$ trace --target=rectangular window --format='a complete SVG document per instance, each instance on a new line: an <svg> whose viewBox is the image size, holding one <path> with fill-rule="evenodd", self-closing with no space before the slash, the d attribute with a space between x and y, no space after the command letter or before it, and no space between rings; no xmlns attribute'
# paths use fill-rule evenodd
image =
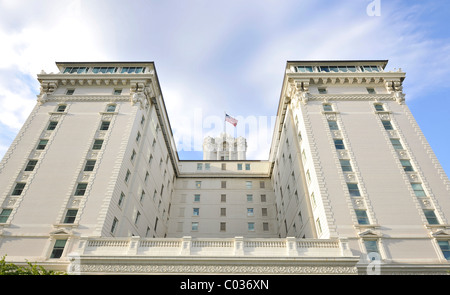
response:
<svg viewBox="0 0 450 295"><path fill-rule="evenodd" d="M221 165L221 170L226 170L226 165L227 164L223 163Z"/></svg>
<svg viewBox="0 0 450 295"><path fill-rule="evenodd" d="M52 251L51 254L50 258L59 258L62 256L66 242L67 242L67 240L63 240L59 239L61 240L56 240Z"/></svg>
<svg viewBox="0 0 450 295"><path fill-rule="evenodd" d="M435 214L434 210L430 209L424 209L423 211L428 222L428 224L432 225L436 225L439 224L439 221L436 215Z"/></svg>
<svg viewBox="0 0 450 295"><path fill-rule="evenodd" d="M392 130L394 129L390 121L384 120L382 120L382 123L386 131L387 130Z"/></svg>
<svg viewBox="0 0 450 295"><path fill-rule="evenodd" d="M378 244L376 240L364 240L364 244L367 252L367 254L372 253L377 253L379 254Z"/></svg>
<svg viewBox="0 0 450 295"><path fill-rule="evenodd" d="M93 171L94 168L96 163L96 160L87 160L86 163L84 170L85 171Z"/></svg>
<svg viewBox="0 0 450 295"><path fill-rule="evenodd" d="M113 220L110 232L113 233L114 233L118 223L118 219L115 217Z"/></svg>
<svg viewBox="0 0 450 295"><path fill-rule="evenodd" d="M59 105L57 108L56 112L64 112L66 108L66 105Z"/></svg>
<svg viewBox="0 0 450 295"><path fill-rule="evenodd" d="M402 150L403 148L403 147L399 139L393 139L391 138L390 140L394 148L394 149L398 150Z"/></svg>
<svg viewBox="0 0 450 295"><path fill-rule="evenodd" d="M438 244L446 260L450 260L450 246L449 241L438 241Z"/></svg>
<svg viewBox="0 0 450 295"><path fill-rule="evenodd" d="M266 222L264 222L263 225L263 231L269 231L269 224Z"/></svg>
<svg viewBox="0 0 450 295"><path fill-rule="evenodd" d="M332 105L328 104L323 104L323 110L326 111L333 111Z"/></svg>
<svg viewBox="0 0 450 295"><path fill-rule="evenodd" d="M193 208L193 216L199 216L199 208Z"/></svg>
<svg viewBox="0 0 450 295"><path fill-rule="evenodd" d="M260 188L265 188L265 181L260 181Z"/></svg>
<svg viewBox="0 0 450 295"><path fill-rule="evenodd" d="M201 163L197 163L197 170L200 171L203 169L203 164Z"/></svg>
<svg viewBox="0 0 450 295"><path fill-rule="evenodd" d="M33 171L38 161L39 160L29 160L24 170L25 171Z"/></svg>
<svg viewBox="0 0 450 295"><path fill-rule="evenodd" d="M237 166L237 170L242 170L243 168L242 163L238 163Z"/></svg>
<svg viewBox="0 0 450 295"><path fill-rule="evenodd" d="M266 202L266 195L265 194L261 194L260 198L261 196L261 202Z"/></svg>
<svg viewBox="0 0 450 295"><path fill-rule="evenodd" d="M108 121L102 121L100 128L100 130L108 130L110 125L110 122Z"/></svg>
<svg viewBox="0 0 450 295"><path fill-rule="evenodd" d="M252 181L246 181L246 187L247 189L251 189L252 187Z"/></svg>
<svg viewBox="0 0 450 295"><path fill-rule="evenodd" d="M371 94L376 94L376 92L374 88L366 88L368 93Z"/></svg>
<svg viewBox="0 0 450 295"><path fill-rule="evenodd" d="M335 148L339 150L345 149L345 146L342 139L334 139Z"/></svg>
<svg viewBox="0 0 450 295"><path fill-rule="evenodd" d="M73 95L75 90L73 89L67 89L66 91L66 95Z"/></svg>
<svg viewBox="0 0 450 295"><path fill-rule="evenodd" d="M253 202L253 195L251 194L247 194L247 202Z"/></svg>
<svg viewBox="0 0 450 295"><path fill-rule="evenodd" d="M208 171L210 170L210 163L205 163L205 170Z"/></svg>
<svg viewBox="0 0 450 295"><path fill-rule="evenodd" d="M136 155L136 151L134 150L133 149L132 154L130 158L131 161L133 161Z"/></svg>
<svg viewBox="0 0 450 295"><path fill-rule="evenodd" d="M358 224L365 225L370 224L369 219L367 215L367 214L366 210L359 209L355 209L356 217L357 215Z"/></svg>
<svg viewBox="0 0 450 295"><path fill-rule="evenodd" d="M337 122L337 121L332 120L328 120L328 125L331 131L332 130L339 130L339 128Z"/></svg>
<svg viewBox="0 0 450 295"><path fill-rule="evenodd" d="M320 94L326 94L327 93L327 89L325 88L318 88L319 95Z"/></svg>
<svg viewBox="0 0 450 295"><path fill-rule="evenodd" d="M221 188L226 188L227 186L227 182L225 181L221 181Z"/></svg>
<svg viewBox="0 0 450 295"><path fill-rule="evenodd" d="M77 196L83 196L85 194L87 186L87 183L78 183L76 188L75 193L74 195Z"/></svg>
<svg viewBox="0 0 450 295"><path fill-rule="evenodd" d="M16 184L12 193L12 195L21 195L26 184L27 183L16 183Z"/></svg>
<svg viewBox="0 0 450 295"><path fill-rule="evenodd" d="M137 224L140 218L141 214L139 211L137 211L134 223L135 223L135 226Z"/></svg>
<svg viewBox="0 0 450 295"><path fill-rule="evenodd" d="M247 163L245 165L245 170L250 170L250 165L251 164Z"/></svg>
<svg viewBox="0 0 450 295"><path fill-rule="evenodd" d="M192 222L191 226L191 230L194 231L198 231L199 223L197 222Z"/></svg>
<svg viewBox="0 0 450 295"><path fill-rule="evenodd" d="M384 108L382 104L375 104L374 106L376 111L384 111Z"/></svg>
<svg viewBox="0 0 450 295"><path fill-rule="evenodd" d="M410 160L400 160L400 161L405 172L409 172L414 171L414 170L411 163L410 164Z"/></svg>
<svg viewBox="0 0 450 295"><path fill-rule="evenodd" d="M118 201L118 204L119 208L122 204L125 197L125 195L122 191L121 193Z"/></svg>
<svg viewBox="0 0 450 295"><path fill-rule="evenodd" d="M352 167L350 161L351 160L341 159L340 160L341 167L344 172L350 172L352 171Z"/></svg>
<svg viewBox="0 0 450 295"><path fill-rule="evenodd" d="M128 169L125 177L125 182L128 182L129 178L131 174L131 173Z"/></svg>
<svg viewBox="0 0 450 295"><path fill-rule="evenodd" d="M136 142L138 143L141 137L141 135L139 131L138 130L136 138Z"/></svg>
<svg viewBox="0 0 450 295"><path fill-rule="evenodd" d="M226 202L226 194L221 194L221 202L224 202L222 203Z"/></svg>
<svg viewBox="0 0 450 295"><path fill-rule="evenodd" d="M419 197L426 197L426 194L421 183L411 183L413 189L416 196Z"/></svg>
<svg viewBox="0 0 450 295"><path fill-rule="evenodd" d="M71 210L68 210L64 219L64 222L62 223L74 223L74 221L75 221L78 210L74 209L69 209Z"/></svg>
<svg viewBox="0 0 450 295"><path fill-rule="evenodd" d="M360 196L360 192L358 186L358 184L356 183L347 183L348 191L349 189L350 196Z"/></svg>
<svg viewBox="0 0 450 295"><path fill-rule="evenodd" d="M254 223L253 222L249 222L248 225L248 231L254 231L255 230Z"/></svg>
<svg viewBox="0 0 450 295"><path fill-rule="evenodd" d="M261 211L262 215L263 216L268 216L268 213L267 208L262 208L262 213Z"/></svg>
<svg viewBox="0 0 450 295"><path fill-rule="evenodd" d="M194 197L194 202L200 202L200 194L195 194Z"/></svg>
<svg viewBox="0 0 450 295"><path fill-rule="evenodd" d="M107 112L115 112L116 106L115 104L110 104L112 105L108 105L106 111Z"/></svg>
<svg viewBox="0 0 450 295"><path fill-rule="evenodd" d="M55 130L56 127L58 123L57 121L50 121L48 126L47 129L48 130Z"/></svg>
<svg viewBox="0 0 450 295"><path fill-rule="evenodd" d="M322 231L320 220L318 217L316 220L316 224L317 234L320 235L321 235Z"/></svg>
<svg viewBox="0 0 450 295"><path fill-rule="evenodd" d="M122 93L122 89L114 89L114 95L121 95Z"/></svg>
<svg viewBox="0 0 450 295"><path fill-rule="evenodd" d="M247 208L247 216L254 216L254 208Z"/></svg>
<svg viewBox="0 0 450 295"><path fill-rule="evenodd" d="M92 149L95 150L100 150L102 148L103 140L99 139L95 139L97 140L94 140L94 143Z"/></svg>
<svg viewBox="0 0 450 295"><path fill-rule="evenodd" d="M224 217L225 215L226 217L226 208L220 208L220 216Z"/></svg>
<svg viewBox="0 0 450 295"><path fill-rule="evenodd" d="M145 191L143 190L141 191L140 202L142 202L144 200L145 196Z"/></svg>
<svg viewBox="0 0 450 295"><path fill-rule="evenodd" d="M12 209L2 209L1 213L0 214L0 223L5 223L8 219L12 211Z"/></svg>
<svg viewBox="0 0 450 295"><path fill-rule="evenodd" d="M48 140L40 140L36 149L38 150L42 150L45 149L46 146L48 142Z"/></svg>
<svg viewBox="0 0 450 295"><path fill-rule="evenodd" d="M220 222L220 231L226 231L226 223L224 222Z"/></svg>
<svg viewBox="0 0 450 295"><path fill-rule="evenodd" d="M197 188L201 188L201 181L196 181L195 184L196 189Z"/></svg>

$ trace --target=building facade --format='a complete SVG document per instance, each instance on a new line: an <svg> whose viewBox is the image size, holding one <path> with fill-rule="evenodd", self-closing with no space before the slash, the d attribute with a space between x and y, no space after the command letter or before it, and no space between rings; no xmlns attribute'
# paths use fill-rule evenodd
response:
<svg viewBox="0 0 450 295"><path fill-rule="evenodd" d="M0 254L17 263L34 261L49 268L81 273L319 273L365 274L375 265L378 273L448 273L450 254L450 182L406 105L402 85L405 75L402 71L385 71L386 61L287 61L270 153L268 160L246 160L246 142L244 138L234 138L224 133L215 138L205 138L203 160L179 160L155 67L153 62L57 63L58 73L42 73L38 75L41 89L36 105L0 164Z"/></svg>

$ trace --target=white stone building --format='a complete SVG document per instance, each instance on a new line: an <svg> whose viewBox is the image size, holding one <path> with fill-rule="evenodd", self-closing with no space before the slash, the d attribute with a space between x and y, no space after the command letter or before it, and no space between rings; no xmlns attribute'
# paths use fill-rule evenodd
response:
<svg viewBox="0 0 450 295"><path fill-rule="evenodd" d="M406 105L402 85L405 75L403 71L385 72L386 61L287 61L269 160L246 160L246 143L244 138L233 138L225 134L204 140L204 157L200 161L179 160L154 63L150 62L57 63L60 72L38 74L41 89L36 105L0 164L0 255L7 255L7 260L20 264L28 260L49 268L84 273L321 273L365 274L371 268L378 273L448 273L450 254L450 182Z"/></svg>

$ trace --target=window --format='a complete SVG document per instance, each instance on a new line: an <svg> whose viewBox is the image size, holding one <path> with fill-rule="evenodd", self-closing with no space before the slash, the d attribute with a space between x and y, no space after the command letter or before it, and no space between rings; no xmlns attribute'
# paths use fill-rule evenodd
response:
<svg viewBox="0 0 450 295"><path fill-rule="evenodd" d="M83 196L85 194L87 186L87 183L78 183L76 188L75 193L74 195L77 196Z"/></svg>
<svg viewBox="0 0 450 295"><path fill-rule="evenodd" d="M115 112L116 106L115 104L111 104L107 106L106 112Z"/></svg>
<svg viewBox="0 0 450 295"><path fill-rule="evenodd" d="M410 160L400 160L400 161L405 172L407 172L414 171L411 162L410 164Z"/></svg>
<svg viewBox="0 0 450 295"><path fill-rule="evenodd" d="M140 201L141 203L144 199L145 195L145 191L143 190L141 192Z"/></svg>
<svg viewBox="0 0 450 295"><path fill-rule="evenodd" d="M203 169L203 164L201 163L197 163L197 170L200 171Z"/></svg>
<svg viewBox="0 0 450 295"><path fill-rule="evenodd" d="M327 89L325 88L318 88L319 95L320 94L326 94L327 93Z"/></svg>
<svg viewBox="0 0 450 295"><path fill-rule="evenodd" d="M199 208L193 208L193 216L199 216Z"/></svg>
<svg viewBox="0 0 450 295"><path fill-rule="evenodd" d="M42 150L45 149L46 146L48 142L48 140L40 140L36 149L38 150Z"/></svg>
<svg viewBox="0 0 450 295"><path fill-rule="evenodd" d="M350 161L351 160L344 159L340 159L340 161L341 167L344 172L350 172L352 171L352 167Z"/></svg>
<svg viewBox="0 0 450 295"><path fill-rule="evenodd" d="M131 174L131 173L128 169L125 177L125 182L128 182L129 178Z"/></svg>
<svg viewBox="0 0 450 295"><path fill-rule="evenodd" d="M205 170L208 171L210 170L210 163L205 163Z"/></svg>
<svg viewBox="0 0 450 295"><path fill-rule="evenodd" d="M55 240L55 243L53 249L51 253L50 258L60 258L62 255L65 245L67 241L66 239L58 239L60 240Z"/></svg>
<svg viewBox="0 0 450 295"><path fill-rule="evenodd" d="M56 127L58 123L57 121L50 121L48 126L47 129L48 130L54 130Z"/></svg>
<svg viewBox="0 0 450 295"><path fill-rule="evenodd" d="M226 194L221 194L221 202L224 202L222 203L226 202Z"/></svg>
<svg viewBox="0 0 450 295"><path fill-rule="evenodd" d="M250 165L251 164L247 163L245 165L245 170L250 170Z"/></svg>
<svg viewBox="0 0 450 295"><path fill-rule="evenodd" d="M377 66L361 66L361 71L366 72L379 72L379 70Z"/></svg>
<svg viewBox="0 0 450 295"><path fill-rule="evenodd" d="M94 74L101 73L115 73L117 71L117 67L94 67L92 71Z"/></svg>
<svg viewBox="0 0 450 295"><path fill-rule="evenodd" d="M12 211L12 209L2 209L1 213L0 214L0 223L5 223L9 217Z"/></svg>
<svg viewBox="0 0 450 295"><path fill-rule="evenodd" d="M386 131L387 130L392 130L394 129L390 121L384 120L382 120L382 123Z"/></svg>
<svg viewBox="0 0 450 295"><path fill-rule="evenodd" d="M73 95L75 90L73 89L67 89L66 91L66 95Z"/></svg>
<svg viewBox="0 0 450 295"><path fill-rule="evenodd" d="M114 233L118 223L118 219L115 217L114 217L111 228L110 232L113 233Z"/></svg>
<svg viewBox="0 0 450 295"><path fill-rule="evenodd" d="M21 195L26 184L27 183L16 183L15 187L12 193L12 195Z"/></svg>
<svg viewBox="0 0 450 295"><path fill-rule="evenodd" d="M265 194L261 194L260 198L261 196L261 202L266 202L266 195Z"/></svg>
<svg viewBox="0 0 450 295"><path fill-rule="evenodd" d="M71 74L75 73L78 74L87 73L87 72L89 69L89 67L66 67L63 73L67 73Z"/></svg>
<svg viewBox="0 0 450 295"><path fill-rule="evenodd" d="M225 215L226 217L226 208L220 208L220 216L224 217Z"/></svg>
<svg viewBox="0 0 450 295"><path fill-rule="evenodd" d="M103 140L99 139L95 139L97 140L94 140L93 148L91 149L96 150L100 150L102 148Z"/></svg>
<svg viewBox="0 0 450 295"><path fill-rule="evenodd" d="M57 108L56 112L64 112L66 108L66 105L59 105Z"/></svg>
<svg viewBox="0 0 450 295"><path fill-rule="evenodd" d="M237 166L237 170L242 170L243 168L242 163L238 163Z"/></svg>
<svg viewBox="0 0 450 295"><path fill-rule="evenodd" d="M142 125L140 126L143 126L145 121L145 117L146 116L142 115L140 124Z"/></svg>
<svg viewBox="0 0 450 295"><path fill-rule="evenodd" d="M134 223L136 226L140 218L141 214L139 211L137 211Z"/></svg>
<svg viewBox="0 0 450 295"><path fill-rule="evenodd" d="M133 149L132 154L130 158L131 161L133 161L136 155L136 151L134 150Z"/></svg>
<svg viewBox="0 0 450 295"><path fill-rule="evenodd" d="M345 146L342 139L334 139L335 148L339 150L345 149Z"/></svg>
<svg viewBox="0 0 450 295"><path fill-rule="evenodd" d="M246 187L247 189L251 189L252 187L252 181L246 181Z"/></svg>
<svg viewBox="0 0 450 295"><path fill-rule="evenodd" d="M426 197L426 194L421 184L422 183L411 183L413 189L416 196L419 197Z"/></svg>
<svg viewBox="0 0 450 295"><path fill-rule="evenodd" d="M366 210L358 209L355 210L355 211L357 218L358 224L365 225L370 224L369 219L367 215L367 214Z"/></svg>
<svg viewBox="0 0 450 295"><path fill-rule="evenodd" d="M269 224L266 222L264 222L263 225L263 231L269 231Z"/></svg>
<svg viewBox="0 0 450 295"><path fill-rule="evenodd" d="M265 188L265 181L260 181L260 188Z"/></svg>
<svg viewBox="0 0 450 295"><path fill-rule="evenodd" d="M356 183L347 183L348 191L349 189L350 196L360 196L360 192L358 186L358 184Z"/></svg>
<svg viewBox="0 0 450 295"><path fill-rule="evenodd" d="M296 72L313 72L313 67L311 66L299 66L295 67Z"/></svg>
<svg viewBox="0 0 450 295"><path fill-rule="evenodd" d="M195 194L194 197L194 202L200 202L200 194Z"/></svg>
<svg viewBox="0 0 450 295"><path fill-rule="evenodd" d="M247 208L247 216L254 216L254 208Z"/></svg>
<svg viewBox="0 0 450 295"><path fill-rule="evenodd" d="M428 222L428 224L433 225L439 224L439 222L437 216L435 214L434 210L430 209L424 209L423 211Z"/></svg>
<svg viewBox="0 0 450 295"><path fill-rule="evenodd" d="M143 73L144 69L143 67L123 67L121 71L121 73Z"/></svg>
<svg viewBox="0 0 450 295"><path fill-rule="evenodd" d="M384 108L382 104L375 104L374 106L376 111L384 111Z"/></svg>
<svg viewBox="0 0 450 295"><path fill-rule="evenodd" d="M317 207L315 196L314 192L312 192L310 198L311 198L311 202L313 209Z"/></svg>
<svg viewBox="0 0 450 295"><path fill-rule="evenodd" d="M221 170L226 170L226 163L222 163L221 166Z"/></svg>
<svg viewBox="0 0 450 295"><path fill-rule="evenodd" d="M85 166L84 171L93 171L94 168L96 163L96 160L87 160Z"/></svg>
<svg viewBox="0 0 450 295"><path fill-rule="evenodd" d="M326 111L333 111L332 105L328 104L323 104L323 110Z"/></svg>
<svg viewBox="0 0 450 295"><path fill-rule="evenodd" d="M221 181L221 188L226 188L227 186L227 182L225 181Z"/></svg>
<svg viewBox="0 0 450 295"><path fill-rule="evenodd" d="M38 161L39 160L29 160L24 170L25 171L33 171Z"/></svg>
<svg viewBox="0 0 450 295"><path fill-rule="evenodd" d="M394 148L394 149L401 150L403 149L403 147L399 139L393 139L391 138L390 140Z"/></svg>
<svg viewBox="0 0 450 295"><path fill-rule="evenodd" d="M141 137L141 135L139 131L138 130L136 137L136 142L138 143Z"/></svg>
<svg viewBox="0 0 450 295"><path fill-rule="evenodd" d="M316 224L317 234L320 235L321 235L322 231L320 220L318 217L316 220Z"/></svg>
<svg viewBox="0 0 450 295"><path fill-rule="evenodd" d="M446 260L450 260L450 246L449 241L438 241L438 244Z"/></svg>
<svg viewBox="0 0 450 295"><path fill-rule="evenodd" d="M339 130L339 125L338 127L337 121L332 120L328 120L328 125L331 131L332 130Z"/></svg>
<svg viewBox="0 0 450 295"><path fill-rule="evenodd" d="M110 125L110 122L108 121L102 121L100 128L100 130L108 130Z"/></svg>
<svg viewBox="0 0 450 295"><path fill-rule="evenodd" d="M196 189L197 188L201 188L201 181L196 181L195 184Z"/></svg>
<svg viewBox="0 0 450 295"><path fill-rule="evenodd" d="M248 225L248 231L254 231L255 230L254 223L253 222L249 222Z"/></svg>
<svg viewBox="0 0 450 295"><path fill-rule="evenodd" d="M376 92L374 88L366 88L368 93L371 94L376 94Z"/></svg>
<svg viewBox="0 0 450 295"><path fill-rule="evenodd" d="M247 194L247 202L253 202L253 195L251 194Z"/></svg>
<svg viewBox="0 0 450 295"><path fill-rule="evenodd" d="M262 216L268 216L268 213L267 208L262 208L262 213L261 211Z"/></svg>
<svg viewBox="0 0 450 295"><path fill-rule="evenodd" d="M63 223L74 223L74 221L75 221L78 210L74 209L69 209L67 212Z"/></svg>
<svg viewBox="0 0 450 295"><path fill-rule="evenodd" d="M379 254L378 244L376 240L365 240L363 241L368 255L370 253L375 253ZM375 259L375 257L372 258Z"/></svg>
<svg viewBox="0 0 450 295"><path fill-rule="evenodd" d="M119 208L122 204L125 197L125 195L122 191L121 193L118 201L118 204Z"/></svg>
<svg viewBox="0 0 450 295"><path fill-rule="evenodd" d="M112 94L117 95L121 95L122 93L122 89L114 89L114 93Z"/></svg>
<svg viewBox="0 0 450 295"><path fill-rule="evenodd" d="M199 223L197 222L192 222L191 226L191 230L194 231L198 231Z"/></svg>
<svg viewBox="0 0 450 295"><path fill-rule="evenodd" d="M220 222L220 231L226 231L226 223L224 222Z"/></svg>

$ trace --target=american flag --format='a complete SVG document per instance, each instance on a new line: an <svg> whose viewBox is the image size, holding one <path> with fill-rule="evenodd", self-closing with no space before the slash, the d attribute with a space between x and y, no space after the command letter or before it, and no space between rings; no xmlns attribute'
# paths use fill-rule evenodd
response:
<svg viewBox="0 0 450 295"><path fill-rule="evenodd" d="M225 114L225 121L229 122L230 123L234 126L236 127L236 126L238 122L238 120L236 120L236 119L232 117L227 114Z"/></svg>

